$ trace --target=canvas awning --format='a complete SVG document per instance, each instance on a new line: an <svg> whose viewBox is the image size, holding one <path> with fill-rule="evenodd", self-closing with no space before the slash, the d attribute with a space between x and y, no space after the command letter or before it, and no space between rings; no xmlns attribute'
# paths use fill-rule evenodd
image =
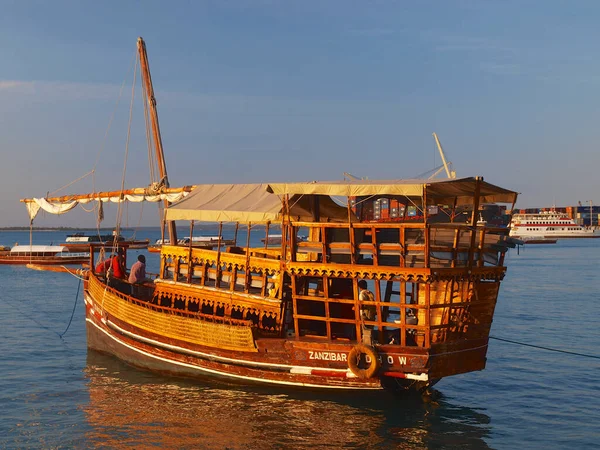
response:
<svg viewBox="0 0 600 450"><path fill-rule="evenodd" d="M472 177L449 180L362 180L321 182L317 181L301 183L272 183L268 185L268 190L278 195L322 195L351 197L372 196L392 196L423 197L426 189L427 204L452 204L456 200L458 205L465 204L472 204L476 188L477 178ZM491 184L480 179L480 202L512 203L516 201L517 193Z"/></svg>
<svg viewBox="0 0 600 450"><path fill-rule="evenodd" d="M166 211L166 220L188 220L216 222L266 223L280 221L282 216L282 197L267 191L267 184L214 184L212 185L199 185L185 198L178 202L171 205ZM319 211L320 221L327 222L348 222L348 211L346 207L340 206L328 197L322 195L319 199ZM310 197L299 195L289 198L290 214L293 220L302 221L313 221L314 207Z"/></svg>

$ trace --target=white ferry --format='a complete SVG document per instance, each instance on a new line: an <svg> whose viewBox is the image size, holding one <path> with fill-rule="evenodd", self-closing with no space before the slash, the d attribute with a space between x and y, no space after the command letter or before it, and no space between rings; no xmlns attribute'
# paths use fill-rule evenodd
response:
<svg viewBox="0 0 600 450"><path fill-rule="evenodd" d="M543 239L554 238L585 238L600 237L600 230L593 228L587 228L577 224L567 214L554 211L545 211L535 214L517 214L513 215L510 225L510 236L517 238L524 239L539 238Z"/></svg>

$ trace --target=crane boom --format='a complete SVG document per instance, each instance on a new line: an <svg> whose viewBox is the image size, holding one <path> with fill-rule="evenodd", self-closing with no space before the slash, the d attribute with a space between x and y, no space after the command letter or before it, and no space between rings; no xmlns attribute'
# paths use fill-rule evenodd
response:
<svg viewBox="0 0 600 450"><path fill-rule="evenodd" d="M452 168L452 163L446 160L446 158L442 147L438 137L436 133L434 132L432 133L439 151L443 164L445 170L448 178L453 179L457 178L456 177L456 173Z"/></svg>

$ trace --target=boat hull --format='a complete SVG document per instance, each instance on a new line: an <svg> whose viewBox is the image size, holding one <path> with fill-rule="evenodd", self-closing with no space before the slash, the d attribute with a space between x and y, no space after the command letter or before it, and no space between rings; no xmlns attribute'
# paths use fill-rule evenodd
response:
<svg viewBox="0 0 600 450"><path fill-rule="evenodd" d="M65 247L72 252L76 252L89 251L91 245L89 244L111 246L112 242L107 241L105 242L67 242L60 245ZM149 244L149 240L145 240L127 241L118 241L118 245L132 249L146 249Z"/></svg>
<svg viewBox="0 0 600 450"><path fill-rule="evenodd" d="M381 348L378 357L382 363L378 376L362 379L353 374L348 365L348 356L356 344L351 342L337 344L275 338L265 338L254 341L253 347L245 351L216 348L150 332L119 319L102 308L103 301L94 299L92 294L86 289L84 293L86 308L86 323L88 348L112 355L138 368L162 374L203 379L210 377L219 377L244 384L257 383L312 388L370 390L388 388L392 385L395 389L422 388L431 385L426 370L428 355L423 349ZM400 366L405 370L415 371L411 375L398 371Z"/></svg>
<svg viewBox="0 0 600 450"><path fill-rule="evenodd" d="M40 257L18 256L10 256L0 256L0 264L13 265L26 265L30 264L41 265L79 265L89 263L89 256L80 257L82 256L64 257Z"/></svg>
<svg viewBox="0 0 600 450"><path fill-rule="evenodd" d="M209 352L198 352L204 356L196 356L182 352L183 347L173 346L171 350L147 343L133 337L117 332L109 326L89 316L86 321L88 348L112 355L137 368L165 375L193 378L222 377L245 384L252 383L267 383L271 384L315 388L350 389L383 389L379 379L363 380L356 378L347 378L347 372L322 369L322 375L294 374L292 368L279 368L274 363L271 370L254 368L260 361L246 359L239 355L220 356L234 360L229 363L214 360L216 354ZM334 376L325 376L326 372Z"/></svg>

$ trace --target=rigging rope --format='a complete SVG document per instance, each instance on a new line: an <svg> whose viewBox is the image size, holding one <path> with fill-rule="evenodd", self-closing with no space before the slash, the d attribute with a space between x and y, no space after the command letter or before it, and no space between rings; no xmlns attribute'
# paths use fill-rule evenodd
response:
<svg viewBox="0 0 600 450"><path fill-rule="evenodd" d="M90 171L76 179L52 192L47 194L47 198L54 194L68 187L95 172L95 165L94 168Z"/></svg>
<svg viewBox="0 0 600 450"><path fill-rule="evenodd" d="M126 173L129 148L131 133L131 128L133 112L133 105L135 97L135 83L137 76L138 63L137 65L137 58L134 70L132 88L132 97L130 103L129 119L128 126L125 150L124 163L121 184L121 197L123 196ZM116 231L113 242L113 250L118 246L118 237L120 234L120 230L123 212L123 201L118 203L116 226Z"/></svg>
<svg viewBox="0 0 600 450"><path fill-rule="evenodd" d="M530 344L520 342L491 336L489 336L490 339L494 339L500 341L519 345L551 351L561 353L574 355L579 356L596 359L600 359L600 356L581 353L557 349L541 346Z"/></svg>
<svg viewBox="0 0 600 450"><path fill-rule="evenodd" d="M123 93L129 73L137 67L137 49L134 53L129 69L122 83L119 93L119 95L109 121L102 144L98 152L94 166L94 170L98 164L101 154L104 150L108 135ZM101 200L100 199L94 209L98 209L98 217L96 223L96 229L98 237L101 237L100 224L104 217ZM92 190L96 192L95 172L94 172Z"/></svg>

